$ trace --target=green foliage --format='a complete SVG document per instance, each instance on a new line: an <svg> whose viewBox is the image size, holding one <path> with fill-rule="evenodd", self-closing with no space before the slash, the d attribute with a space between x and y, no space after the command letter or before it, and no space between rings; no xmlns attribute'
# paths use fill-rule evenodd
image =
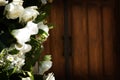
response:
<svg viewBox="0 0 120 80"><path fill-rule="evenodd" d="M38 8L39 13L40 11L40 15L37 15L39 16L35 19L35 23L39 23L38 22L42 21L47 18L50 13L51 4L46 4L48 5L40 5L42 6Z"/></svg>
<svg viewBox="0 0 120 80"><path fill-rule="evenodd" d="M21 80L23 78L29 77L32 79L30 80L34 80L33 67L38 60L43 50L43 42L47 40L46 39L50 35L43 30L41 29L40 28L37 35L33 35L30 37L30 41L23 43L25 44L29 44L32 48L29 52L25 53L23 53L15 48L15 44L19 43L18 42L18 41L11 33L12 31L17 29L21 29L25 28L25 27L27 23L21 23L19 22L19 18L15 19L7 19L5 16L6 14L3 15L3 14L5 7L6 6L0 6L0 53L0 80ZM37 12L38 11L40 13L37 17L33 22L37 24L37 23L45 21L50 13L51 3L46 4L42 4L41 1L42 0L24 0L24 2L23 7L25 8L31 6L38 6ZM17 68L14 63L11 62L13 61L7 60L8 55L15 55L19 54L20 53L21 53L19 58L23 57L25 60L25 65L21 67L19 71L18 69L18 65ZM50 29L54 28L52 24L45 23L49 28ZM40 79L41 80L42 76L40 76L38 80ZM9 0L9 2L11 2L14 0ZM26 56L21 56L21 54L23 54ZM14 45L14 47L11 46ZM14 56L15 59L16 56ZM12 68L11 66L12 63Z"/></svg>
<svg viewBox="0 0 120 80"><path fill-rule="evenodd" d="M35 64L37 60L38 62L38 60L43 49L42 43L41 45L40 42L39 42L34 38L32 37L30 42L28 43L32 45L32 50L28 53L26 53L26 62L24 67L22 68L25 70L30 71L31 70L31 66L32 68Z"/></svg>

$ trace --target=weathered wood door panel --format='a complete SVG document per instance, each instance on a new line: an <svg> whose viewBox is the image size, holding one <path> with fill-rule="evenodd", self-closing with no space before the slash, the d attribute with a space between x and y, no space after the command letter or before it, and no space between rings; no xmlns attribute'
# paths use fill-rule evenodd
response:
<svg viewBox="0 0 120 80"><path fill-rule="evenodd" d="M54 23L56 27L52 30L50 32L50 36L48 39L45 43L45 48L43 53L52 54L53 59L53 66L51 70L49 70L54 72L56 77L56 80L116 80L118 79L114 76L117 74L119 76L117 73L117 65L116 61L118 57L116 57L116 52L114 48L115 44L114 44L116 40L115 39L116 26L115 25L115 14L114 12L115 8L114 3L115 5L114 0L73 0L67 1L67 5L64 5L64 0L55 0L52 6L50 18L49 17L50 22ZM67 59L68 59L66 62L66 58L64 54L64 43L64 39L66 26L67 26L68 30L69 45L67 50L72 49L66 53L68 55ZM66 8L68 12L64 13ZM68 68L68 70L66 70L66 65ZM70 64L65 64L68 62ZM64 24L68 24L65 26ZM67 15L67 17L66 18L66 13ZM68 6L67 7L67 8L64 7ZM63 21L66 20L68 21ZM69 75L70 77L67 76Z"/></svg>
<svg viewBox="0 0 120 80"><path fill-rule="evenodd" d="M88 32L89 36L88 34L89 38L89 70L91 79L97 80L95 79L101 79L103 75L103 67L102 63L103 65L102 56L103 58L102 49L102 32L101 21L101 17L100 10L99 6L89 6L88 11Z"/></svg>

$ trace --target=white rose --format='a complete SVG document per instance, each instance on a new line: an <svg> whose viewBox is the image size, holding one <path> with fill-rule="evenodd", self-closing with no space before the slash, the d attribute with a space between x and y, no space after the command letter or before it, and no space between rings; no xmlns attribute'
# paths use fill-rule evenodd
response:
<svg viewBox="0 0 120 80"><path fill-rule="evenodd" d="M4 6L9 2L5 0L0 0L0 6Z"/></svg>
<svg viewBox="0 0 120 80"><path fill-rule="evenodd" d="M23 6L14 4L14 2L12 2L10 3L5 6L4 15L7 15L5 16L9 19L15 19L19 17L23 12L24 10Z"/></svg>
<svg viewBox="0 0 120 80"><path fill-rule="evenodd" d="M30 40L30 36L38 33L38 31L37 24L34 23L30 21L31 22L28 22L26 26L24 28L20 29L13 30L11 34L16 38L18 43L22 45L23 44L26 42L28 42Z"/></svg>
<svg viewBox="0 0 120 80"><path fill-rule="evenodd" d="M46 77L46 75L43 76L43 80L55 80L54 74L53 73L49 73Z"/></svg>
<svg viewBox="0 0 120 80"><path fill-rule="evenodd" d="M21 44L21 45L30 40L30 34L29 30L25 27L25 28L13 30L11 34L16 38L18 43Z"/></svg>
<svg viewBox="0 0 120 80"><path fill-rule="evenodd" d="M19 18L19 22L26 22L35 20L35 19L39 14L40 13L36 10L37 8L37 6L33 6L25 8L24 12L23 13Z"/></svg>

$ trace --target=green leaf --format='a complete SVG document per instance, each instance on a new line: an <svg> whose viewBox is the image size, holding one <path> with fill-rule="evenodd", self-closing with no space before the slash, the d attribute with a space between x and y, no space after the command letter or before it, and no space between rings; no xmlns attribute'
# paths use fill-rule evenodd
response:
<svg viewBox="0 0 120 80"><path fill-rule="evenodd" d="M51 56L52 55L45 55L43 60L46 61L50 61L52 59Z"/></svg>
<svg viewBox="0 0 120 80"><path fill-rule="evenodd" d="M32 80L34 80L34 77L32 73L31 72L27 72L27 73L31 79Z"/></svg>
<svg viewBox="0 0 120 80"><path fill-rule="evenodd" d="M46 18L48 14L44 12L41 12L40 15L38 15L34 22L37 23L41 22L42 21Z"/></svg>
<svg viewBox="0 0 120 80"><path fill-rule="evenodd" d="M12 49L14 50L10 50L9 53L10 54L12 54L13 55L18 53L19 51L16 49Z"/></svg>
<svg viewBox="0 0 120 80"><path fill-rule="evenodd" d="M39 59L39 57L43 49L43 48L42 44L41 44L36 40L33 38L31 38L31 42L30 40L29 44L32 45L32 50L28 53L26 53L26 58L25 62L26 60L24 67L23 65L23 70L30 71L31 71L31 67L33 67L38 59Z"/></svg>
<svg viewBox="0 0 120 80"><path fill-rule="evenodd" d="M47 24L49 28L49 29L53 29L55 26L52 24Z"/></svg>

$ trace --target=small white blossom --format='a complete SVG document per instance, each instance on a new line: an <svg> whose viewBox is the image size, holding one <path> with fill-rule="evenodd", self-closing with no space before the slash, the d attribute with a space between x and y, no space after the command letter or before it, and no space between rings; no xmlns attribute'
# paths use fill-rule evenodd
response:
<svg viewBox="0 0 120 80"><path fill-rule="evenodd" d="M21 68L25 63L25 59L17 57L19 58L15 59L17 60L15 65L18 69L16 70L20 70Z"/></svg>
<svg viewBox="0 0 120 80"><path fill-rule="evenodd" d="M9 69L15 68L16 66L16 71L19 71L25 63L25 55L23 53L19 52L19 53L13 55L9 54L8 53L5 57L7 58L5 59L11 62L8 68Z"/></svg>
<svg viewBox="0 0 120 80"><path fill-rule="evenodd" d="M4 6L9 2L5 0L0 0L0 6Z"/></svg>
<svg viewBox="0 0 120 80"><path fill-rule="evenodd" d="M35 19L39 14L39 12L35 9L39 9L38 8L37 6L33 6L25 8L24 12L22 14L19 18L19 22L26 22L35 20Z"/></svg>
<svg viewBox="0 0 120 80"><path fill-rule="evenodd" d="M25 63L25 55L24 55L20 53L19 53L15 55L13 55L14 59L14 61L12 61L10 68L12 68L17 67L18 72Z"/></svg>
<svg viewBox="0 0 120 80"><path fill-rule="evenodd" d="M5 61L1 60L0 59L0 63L3 63Z"/></svg>
<svg viewBox="0 0 120 80"><path fill-rule="evenodd" d="M15 60L14 59L13 55L9 55L11 54L7 55L6 59L11 62Z"/></svg>
<svg viewBox="0 0 120 80"><path fill-rule="evenodd" d="M53 73L49 73L46 77L46 75L43 76L43 80L55 80L54 74Z"/></svg>
<svg viewBox="0 0 120 80"><path fill-rule="evenodd" d="M23 6L14 4L14 2L12 2L10 3L5 6L4 15L6 15L6 18L9 19L15 19L19 17L23 12L24 10Z"/></svg>
<svg viewBox="0 0 120 80"><path fill-rule="evenodd" d="M6 64L4 61L4 59L1 59L0 62L0 66L2 66Z"/></svg>
<svg viewBox="0 0 120 80"><path fill-rule="evenodd" d="M52 67L52 61L42 61L41 65L39 67L39 74L41 75L45 74L43 73L47 71Z"/></svg>

